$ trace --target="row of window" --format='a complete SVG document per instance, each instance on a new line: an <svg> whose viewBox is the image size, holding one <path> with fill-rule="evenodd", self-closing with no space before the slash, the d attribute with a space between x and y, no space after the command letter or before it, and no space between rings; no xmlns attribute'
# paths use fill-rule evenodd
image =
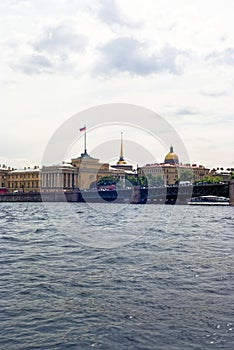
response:
<svg viewBox="0 0 234 350"><path fill-rule="evenodd" d="M32 181L20 182L16 181L14 182L8 182L8 188L23 188L21 187L28 188L38 188L39 186L39 181Z"/></svg>
<svg viewBox="0 0 234 350"><path fill-rule="evenodd" d="M33 179L38 178L38 174L19 174L15 175L8 175L9 179L9 180L14 179Z"/></svg>

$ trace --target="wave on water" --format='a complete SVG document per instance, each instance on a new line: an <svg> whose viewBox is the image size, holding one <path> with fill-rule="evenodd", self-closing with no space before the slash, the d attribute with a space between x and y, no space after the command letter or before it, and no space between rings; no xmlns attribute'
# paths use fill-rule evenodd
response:
<svg viewBox="0 0 234 350"><path fill-rule="evenodd" d="M231 350L234 346L233 299L234 276L233 243L233 207L214 208L149 205L143 206L111 206L108 213L106 204L88 206L84 203L74 203L70 205L57 204L46 207L43 203L1 203L0 226L0 259L1 329L0 348L16 350L46 349L88 349L153 350L224 349Z"/></svg>

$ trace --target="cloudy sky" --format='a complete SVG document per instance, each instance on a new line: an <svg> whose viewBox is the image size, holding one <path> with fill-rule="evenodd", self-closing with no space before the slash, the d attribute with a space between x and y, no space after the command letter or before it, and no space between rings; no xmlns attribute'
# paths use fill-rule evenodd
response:
<svg viewBox="0 0 234 350"><path fill-rule="evenodd" d="M0 62L1 114L0 163L16 167L28 165L40 164L45 147L55 131L70 117L81 111L94 106L110 103L128 103L142 106L154 111L163 117L176 131L183 141L192 162L209 166L234 166L234 23L233 19L234 5L233 0L143 0L16 0L5 0L0 2L0 41L1 57ZM99 153L99 158L104 161L106 156ZM145 159L139 159L139 163L143 165Z"/></svg>

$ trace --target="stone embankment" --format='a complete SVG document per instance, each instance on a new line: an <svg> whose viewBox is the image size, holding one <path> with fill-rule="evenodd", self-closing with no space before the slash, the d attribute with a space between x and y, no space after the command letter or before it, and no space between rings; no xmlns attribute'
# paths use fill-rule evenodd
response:
<svg viewBox="0 0 234 350"><path fill-rule="evenodd" d="M211 184L199 186L197 185L193 186L178 186L147 188L140 188L139 186L135 186L129 189L122 189L111 191L100 191L98 192L93 190L81 191L77 190L69 191L64 191L37 193L9 193L0 195L0 202L78 202L96 202L100 203L105 202L123 203L142 204L146 203L149 204L187 204L191 197L195 197L208 195L212 195L230 198L230 205L234 207L234 179L225 184Z"/></svg>
<svg viewBox="0 0 234 350"><path fill-rule="evenodd" d="M231 181L230 179L229 186L229 197L230 199L229 204L232 206L234 206L234 179L232 179Z"/></svg>

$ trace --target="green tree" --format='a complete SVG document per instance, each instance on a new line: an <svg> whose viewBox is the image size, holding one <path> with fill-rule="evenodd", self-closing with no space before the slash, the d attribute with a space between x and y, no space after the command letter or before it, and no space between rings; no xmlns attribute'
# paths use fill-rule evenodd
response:
<svg viewBox="0 0 234 350"><path fill-rule="evenodd" d="M219 176L211 176L207 175L203 177L202 180L196 181L199 182L206 182L211 184L213 183L217 183L222 181L222 178Z"/></svg>
<svg viewBox="0 0 234 350"><path fill-rule="evenodd" d="M130 175L126 174L125 178L126 182L129 182L131 186L135 186L138 185L138 177L133 175Z"/></svg>
<svg viewBox="0 0 234 350"><path fill-rule="evenodd" d="M164 181L162 177L163 176L158 175L157 176L153 176L150 181L149 184L149 186L156 187L160 187L164 185Z"/></svg>
<svg viewBox="0 0 234 350"><path fill-rule="evenodd" d="M154 177L152 174L148 174L144 177L146 177L147 183L148 186L152 186L152 184Z"/></svg>
<svg viewBox="0 0 234 350"><path fill-rule="evenodd" d="M117 184L118 180L119 182L119 179L113 176L104 176L98 180L97 183L98 186L104 186L111 185L115 184L113 185Z"/></svg>
<svg viewBox="0 0 234 350"><path fill-rule="evenodd" d="M194 177L193 171L191 170L182 169L181 171L180 169L179 176L179 180L182 181L192 181Z"/></svg>
<svg viewBox="0 0 234 350"><path fill-rule="evenodd" d="M148 182L147 177L143 175L144 176L139 176L138 179L138 185L140 185L140 187L147 187L148 186Z"/></svg>
<svg viewBox="0 0 234 350"><path fill-rule="evenodd" d="M234 179L234 172L231 172L229 179L232 180L230 179Z"/></svg>

